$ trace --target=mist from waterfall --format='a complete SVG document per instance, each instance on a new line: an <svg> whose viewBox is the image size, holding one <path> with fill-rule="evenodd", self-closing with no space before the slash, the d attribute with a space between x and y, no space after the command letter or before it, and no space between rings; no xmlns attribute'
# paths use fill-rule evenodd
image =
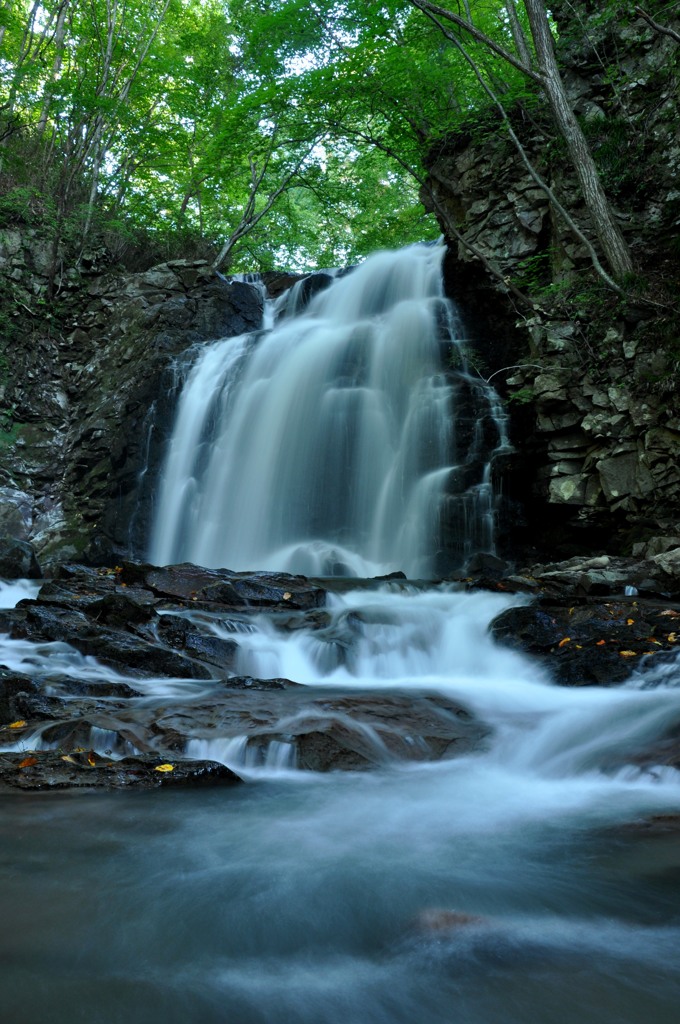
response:
<svg viewBox="0 0 680 1024"><path fill-rule="evenodd" d="M271 329L216 342L197 350L179 399L174 430L159 485L149 557L156 564L189 561L210 567L281 570L316 575L373 576L401 569L410 577L429 577L441 569L443 550L450 566L462 564L473 551L493 551L495 509L489 468L494 453L507 444L502 410L493 389L467 369L460 318L443 292L441 265L445 247L420 245L396 252L377 253L352 272L336 277L327 289L314 295L301 312L296 294L279 302Z"/></svg>

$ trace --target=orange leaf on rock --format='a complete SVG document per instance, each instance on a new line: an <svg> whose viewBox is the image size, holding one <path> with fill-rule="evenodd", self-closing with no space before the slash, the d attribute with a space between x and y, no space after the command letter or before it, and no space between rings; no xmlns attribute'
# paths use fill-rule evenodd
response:
<svg viewBox="0 0 680 1024"><path fill-rule="evenodd" d="M597 641L596 644L597 646L601 646L606 644L606 641L602 639L602 640Z"/></svg>
<svg viewBox="0 0 680 1024"><path fill-rule="evenodd" d="M94 767L96 764L95 756L93 751L89 751L87 755L87 760L90 766Z"/></svg>
<svg viewBox="0 0 680 1024"><path fill-rule="evenodd" d="M15 729L24 728L28 723L24 720L17 720L9 725L9 729Z"/></svg>
<svg viewBox="0 0 680 1024"><path fill-rule="evenodd" d="M629 626L633 624L634 624L635 620L631 618L629 618L626 620L626 624Z"/></svg>
<svg viewBox="0 0 680 1024"><path fill-rule="evenodd" d="M562 647L569 643L572 639L569 637L565 637L559 642L558 647Z"/></svg>
<svg viewBox="0 0 680 1024"><path fill-rule="evenodd" d="M21 769L34 766L37 762L37 757L26 757L19 763L18 768Z"/></svg>

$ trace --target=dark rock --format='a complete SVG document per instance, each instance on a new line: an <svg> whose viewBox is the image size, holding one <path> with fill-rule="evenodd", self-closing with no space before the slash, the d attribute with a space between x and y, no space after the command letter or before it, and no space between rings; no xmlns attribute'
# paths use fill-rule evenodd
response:
<svg viewBox="0 0 680 1024"><path fill-rule="evenodd" d="M264 763L272 744L288 744L295 755L298 768L315 771L360 770L401 761L428 761L457 756L478 748L488 734L488 727L476 720L461 706L438 695L334 691L300 686L286 679L258 680L246 676L215 684L210 694L163 706L133 699L105 698L93 688L92 697L46 696L41 692L19 693L13 698L12 711L22 726L9 730L9 722L1 731L15 740L40 734L41 742L66 751L78 748L119 755L135 752L172 751L176 757L184 754L189 740L245 738L251 764L254 758Z"/></svg>
<svg viewBox="0 0 680 1024"><path fill-rule="evenodd" d="M170 761L156 754L143 755L114 761L91 752L63 754L50 751L0 753L0 786L24 790L75 789L150 789L180 786L230 785L241 781L235 773L221 764L208 761L186 761L175 759Z"/></svg>
<svg viewBox="0 0 680 1024"><path fill-rule="evenodd" d="M0 726L8 725L22 716L17 710L16 699L21 695L38 694L38 685L27 676L13 673L0 666Z"/></svg>
<svg viewBox="0 0 680 1024"><path fill-rule="evenodd" d="M188 564L149 569L144 576L145 583L153 592L164 597L181 599L199 603L215 604L245 610L252 608L275 609L296 609L303 610L321 607L325 602L325 591L302 576L262 572L253 574L233 573L227 570L211 570Z"/></svg>
<svg viewBox="0 0 680 1024"><path fill-rule="evenodd" d="M492 635L507 646L538 656L558 684L567 685L613 685L626 679L645 656L659 657L675 651L680 635L676 636L674 623L680 620L680 610L661 607L648 601L604 602L582 599L570 605L543 598L528 606L508 609L493 621L491 628Z"/></svg>
<svg viewBox="0 0 680 1024"><path fill-rule="evenodd" d="M161 615L158 619L158 633L159 639L173 648L184 651L187 656L214 666L226 674L233 669L239 645L233 640L220 638L214 635L201 633L191 621L180 616L170 615Z"/></svg>
<svg viewBox="0 0 680 1024"><path fill-rule="evenodd" d="M210 678L210 672L201 665L186 658L175 651L165 648L123 630L117 630L98 624L81 611L30 602L10 615L11 637L39 641L61 641L69 644L82 654L95 656L102 664L141 676L162 675L183 678Z"/></svg>
<svg viewBox="0 0 680 1024"><path fill-rule="evenodd" d="M39 565L32 545L27 542L3 535L0 539L0 578L11 580L16 579L37 579L42 578L42 572Z"/></svg>
<svg viewBox="0 0 680 1024"><path fill-rule="evenodd" d="M471 575L481 574L487 578L498 579L508 572L509 566L506 561L494 555L487 553L479 553L472 556L468 561L466 565L466 574Z"/></svg>
<svg viewBox="0 0 680 1024"><path fill-rule="evenodd" d="M407 695L397 692L366 693L323 691L293 684L286 680L259 681L241 680L226 683L226 696L215 695L209 702L199 701L189 706L172 708L154 716L153 729L166 749L183 749L180 738L247 737L248 751L258 753L263 762L272 743L288 743L295 751L298 768L316 771L365 769L397 761L424 761L455 756L476 749L488 734L488 729L457 704L437 695Z"/></svg>
<svg viewBox="0 0 680 1024"><path fill-rule="evenodd" d="M50 676L50 689L60 689L70 696L76 696L102 698L127 699L140 697L142 694L126 683L106 680L87 681L71 677L54 677Z"/></svg>
<svg viewBox="0 0 680 1024"><path fill-rule="evenodd" d="M285 678L281 678L261 679L248 676L238 676L230 678L223 683L224 688L228 690L287 690L299 687L302 685Z"/></svg>

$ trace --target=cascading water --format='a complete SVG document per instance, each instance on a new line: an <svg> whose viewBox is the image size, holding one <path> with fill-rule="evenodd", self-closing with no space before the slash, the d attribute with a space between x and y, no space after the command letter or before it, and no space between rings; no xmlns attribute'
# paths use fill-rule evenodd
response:
<svg viewBox="0 0 680 1024"><path fill-rule="evenodd" d="M312 298L301 313L290 299L271 331L225 340L201 349L189 373L180 398L173 436L160 483L150 557L155 564L188 561L214 568L286 570L314 575L371 576L401 569L411 578L431 576L446 531L449 569L475 551L493 551L494 503L489 465L495 452L507 445L503 415L493 389L467 371L457 313L444 297L441 276L442 246L416 246L399 252L377 254Z"/></svg>
<svg viewBox="0 0 680 1024"><path fill-rule="evenodd" d="M155 604L155 616L185 617L218 645L234 641L231 675L294 680L282 689L281 718L256 703L256 717L226 719L222 679L124 676L66 644L0 636L1 681L16 698L28 676L46 717L30 733L0 722L0 752L60 749L81 684L100 694L77 724L87 749L115 759L148 749L181 760L179 746L163 749L162 717L170 714L187 757L221 759L251 784L223 789L123 794L0 794L0 888L3 910L0 973L6 1019L183 1024L444 1024L675 1024L680 996L680 849L673 823L680 814L680 772L663 753L680 726L679 662L645 663L623 688L558 688L529 660L492 642L487 625L517 597L395 582L373 589L342 582L321 610L252 613ZM488 464L505 440L502 412L494 393L466 372L455 315L440 293L440 250L421 248L375 258L313 298L302 314L291 294L284 316L270 332L221 342L202 349L186 381L160 495L152 560L358 574L403 568L412 575L428 574L443 531L457 560L492 546L494 509ZM388 745L387 690L406 697L439 694L486 727L477 746L452 759L400 761ZM314 705L312 726L323 740L331 729L360 730L377 766L371 771L317 773L296 767L296 728L310 704L295 700L310 687L324 694ZM377 696L371 713L357 721L333 695L355 690ZM0 608L35 595L37 584L0 582ZM130 691L125 701L107 695L111 682ZM409 718L407 739L417 747L423 736ZM116 609L135 605L121 583ZM200 721L195 708L207 704L218 714ZM441 351L458 364L453 372L442 370Z"/></svg>
<svg viewBox="0 0 680 1024"><path fill-rule="evenodd" d="M507 595L394 585L374 591L358 589L329 598L326 628L313 623L288 630L268 614L211 618L215 634L239 637L239 671L263 676L285 674L317 688L440 692L460 700L492 728L480 749L450 760L405 764L388 760L371 772L316 773L296 770L285 738L262 751L215 728L190 742L187 755L217 757L236 767L252 784L236 788L137 794L0 795L0 890L3 902L0 969L6 1018L67 1024L75 1018L98 1022L244 1024L442 1024L453 1019L461 1024L675 1024L680 993L680 856L672 815L680 813L680 771L637 759L680 722L677 661L658 668L653 660L623 688L554 687L530 661L492 643L487 622L513 601ZM86 678L94 685L113 673L62 644L36 644L0 637L0 661L10 669L43 681ZM138 693L117 725L133 736L136 710L176 708L190 722L192 700L220 681L129 678ZM102 755L115 740L115 732L92 728L88 743ZM36 589L0 586L0 604L31 595ZM669 816L666 834L645 829L655 815ZM4 728L1 746L27 749ZM109 700L112 725L117 701Z"/></svg>

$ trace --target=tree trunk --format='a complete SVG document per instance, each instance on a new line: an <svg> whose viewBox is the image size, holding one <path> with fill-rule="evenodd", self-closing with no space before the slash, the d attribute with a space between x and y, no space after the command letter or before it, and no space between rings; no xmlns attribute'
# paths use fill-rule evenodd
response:
<svg viewBox="0 0 680 1024"><path fill-rule="evenodd" d="M62 67L65 43L66 25L66 17L69 5L69 0L63 0L59 9L54 39L55 52L50 79L45 85L42 108L37 127L37 135L42 136L45 132L55 84Z"/></svg>
<svg viewBox="0 0 680 1024"><path fill-rule="evenodd" d="M522 25L521 25L515 4L515 0L506 0L505 7L507 12L513 39L519 56L523 63L531 68L533 62L532 58Z"/></svg>
<svg viewBox="0 0 680 1024"><path fill-rule="evenodd" d="M541 0L524 0L536 52L539 69L543 76L543 87L557 127L564 140L580 184L586 205L593 221L593 226L614 276L619 281L632 272L632 263L628 247L618 226L614 219L612 210L601 183L598 171L583 133L569 103L556 60L550 28L545 7Z"/></svg>

